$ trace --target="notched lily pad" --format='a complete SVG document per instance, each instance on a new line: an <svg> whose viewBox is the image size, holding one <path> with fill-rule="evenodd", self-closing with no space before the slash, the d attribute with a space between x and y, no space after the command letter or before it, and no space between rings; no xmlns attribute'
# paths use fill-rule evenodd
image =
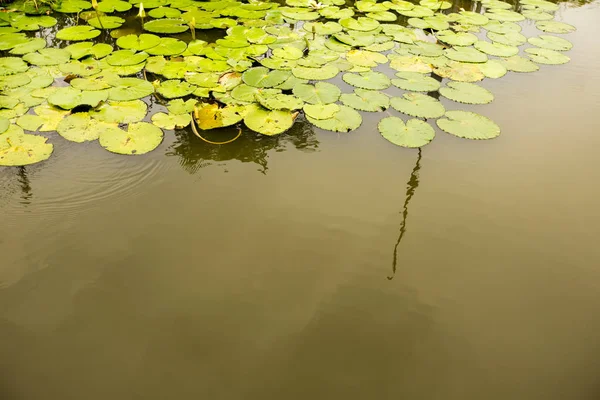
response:
<svg viewBox="0 0 600 400"><path fill-rule="evenodd" d="M244 118L244 123L249 129L265 135L271 136L280 134L288 130L293 124L297 113L293 113L289 111L277 110L268 110L258 106L253 106L247 113Z"/></svg>
<svg viewBox="0 0 600 400"><path fill-rule="evenodd" d="M426 122L416 119L410 119L405 123L401 118L390 116L381 120L378 125L378 130L385 139L399 146L411 148L418 148L426 145L434 139L435 135L434 129Z"/></svg>
<svg viewBox="0 0 600 400"><path fill-rule="evenodd" d="M464 82L455 82L449 81L445 87L440 88L439 92L443 96L454 101L467 104L487 104L493 101L494 97L493 94L486 89L476 84Z"/></svg>
<svg viewBox="0 0 600 400"><path fill-rule="evenodd" d="M373 90L368 90L357 88L352 94L348 93L341 94L340 101L346 106L351 107L357 110L371 112L378 112L386 110L389 106L390 102L389 98L386 94Z"/></svg>
<svg viewBox="0 0 600 400"><path fill-rule="evenodd" d="M411 116L423 118L438 118L444 115L445 109L441 102L430 96L419 93L407 93L400 97L393 97L390 101L392 107L396 110L400 112Z"/></svg>
<svg viewBox="0 0 600 400"><path fill-rule="evenodd" d="M182 129L188 126L191 122L191 116L189 113L181 114L174 114L170 113L168 114L159 112L151 116L152 123L160 128L170 130L178 129Z"/></svg>
<svg viewBox="0 0 600 400"><path fill-rule="evenodd" d="M306 115L308 121L319 128L335 132L349 132L358 128L362 122L362 118L360 114L352 108L345 106L339 106L339 110L330 118L324 119L317 119L310 116Z"/></svg>
<svg viewBox="0 0 600 400"><path fill-rule="evenodd" d="M498 125L490 119L481 115L472 112L462 111L447 111L443 118L438 119L436 122L439 128L448 133L462 138L479 140L496 138L500 133L500 129Z"/></svg>
<svg viewBox="0 0 600 400"><path fill-rule="evenodd" d="M100 145L110 152L127 155L138 155L147 153L157 148L163 140L163 133L161 129L152 124L145 122L137 122L128 125L127 131L118 128L102 130L99 136L99 141Z"/></svg>
<svg viewBox="0 0 600 400"><path fill-rule="evenodd" d="M49 158L53 151L53 145L48 143L45 137L29 134L24 134L21 128L15 125L11 125L0 137L0 166L21 166L28 165L43 161Z"/></svg>

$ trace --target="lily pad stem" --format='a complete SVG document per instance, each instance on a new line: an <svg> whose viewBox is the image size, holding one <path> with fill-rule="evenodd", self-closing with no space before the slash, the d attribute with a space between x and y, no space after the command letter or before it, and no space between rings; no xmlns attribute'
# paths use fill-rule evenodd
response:
<svg viewBox="0 0 600 400"><path fill-rule="evenodd" d="M238 126L238 135L232 139L222 142L215 142L208 140L200 135L196 127L195 118L194 119L194 114L192 111L191 115L192 119L191 124L192 130L196 136L200 138L202 140L210 144L217 145L221 145L228 144L236 140L240 137L242 133L242 129Z"/></svg>

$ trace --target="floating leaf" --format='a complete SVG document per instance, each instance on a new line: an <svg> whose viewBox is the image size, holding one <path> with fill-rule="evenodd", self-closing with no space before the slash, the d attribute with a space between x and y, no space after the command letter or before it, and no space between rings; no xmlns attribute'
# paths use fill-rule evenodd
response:
<svg viewBox="0 0 600 400"><path fill-rule="evenodd" d="M572 43L565 39L558 37L550 35L540 35L537 37L533 37L528 39L529 43L540 48L557 51L566 51L572 49Z"/></svg>
<svg viewBox="0 0 600 400"><path fill-rule="evenodd" d="M455 32L448 30L438 32L437 37L440 41L448 44L454 46L469 46L474 44L478 40L477 36L470 33L462 32L455 33Z"/></svg>
<svg viewBox="0 0 600 400"><path fill-rule="evenodd" d="M564 34L573 32L577 29L573 26L562 22L554 21L540 21L536 23L536 27L540 30L546 32L560 34Z"/></svg>
<svg viewBox="0 0 600 400"><path fill-rule="evenodd" d="M486 89L476 84L463 82L455 82L449 81L445 87L440 88L439 92L443 96L454 101L469 104L487 104L493 101L494 97L493 94Z"/></svg>
<svg viewBox="0 0 600 400"><path fill-rule="evenodd" d="M170 34L181 33L187 31L189 27L184 20L178 19L157 19L144 23L144 29L151 32L156 33Z"/></svg>
<svg viewBox="0 0 600 400"><path fill-rule="evenodd" d="M523 9L522 14L525 18L532 20L541 21L546 21L551 20L554 18L551 14L538 10L524 10Z"/></svg>
<svg viewBox="0 0 600 400"><path fill-rule="evenodd" d="M377 112L386 110L389 106L390 102L389 97L385 94L378 91L361 89L355 89L353 94L345 93L341 95L340 100L344 105L358 110L370 112Z"/></svg>
<svg viewBox="0 0 600 400"><path fill-rule="evenodd" d="M159 127L159 128L171 130L176 129L181 129L187 127L191 122L191 117L189 113L181 114L167 114L160 112L152 115L151 119L153 124Z"/></svg>
<svg viewBox="0 0 600 400"><path fill-rule="evenodd" d="M138 123L129 124L127 132L118 128L104 130L100 133L99 140L100 145L109 151L117 154L134 155L144 154L153 150L159 146L163 139L163 133L161 129L147 122L136 122Z"/></svg>
<svg viewBox="0 0 600 400"><path fill-rule="evenodd" d="M196 122L199 128L203 130L207 130L229 126L233 125L241 121L245 117L247 110L245 105L231 105L221 108L216 104L202 104L194 113Z"/></svg>
<svg viewBox="0 0 600 400"><path fill-rule="evenodd" d="M474 46L477 50L490 55L501 57L509 57L518 54L519 50L517 46L510 46L498 43L492 43L485 41L477 41Z"/></svg>
<svg viewBox="0 0 600 400"><path fill-rule="evenodd" d="M247 85L260 88L268 88L276 86L282 83L289 77L290 73L286 71L282 71L278 70L271 71L265 67L255 67L245 71L242 76L242 79Z"/></svg>
<svg viewBox="0 0 600 400"><path fill-rule="evenodd" d="M552 50L534 47L525 49L525 51L531 59L535 62L539 64L555 65L564 64L570 61L569 57L559 52Z"/></svg>
<svg viewBox="0 0 600 400"><path fill-rule="evenodd" d="M255 98L258 103L265 108L271 110L294 110L301 109L304 103L304 102L295 96L283 94L272 94L260 91L255 94Z"/></svg>
<svg viewBox="0 0 600 400"><path fill-rule="evenodd" d="M22 59L31 64L41 66L48 66L57 65L68 62L70 60L71 56L69 52L63 49L49 48L45 48L33 53L25 54Z"/></svg>
<svg viewBox="0 0 600 400"><path fill-rule="evenodd" d="M130 34L125 36L119 37L116 43L120 47L124 49L129 49L137 51L142 51L154 47L159 44L161 38L155 35L151 34L140 34L139 36L134 34Z"/></svg>
<svg viewBox="0 0 600 400"><path fill-rule="evenodd" d="M293 88L293 94L305 102L311 104L324 104L335 103L340 98L341 92L339 88L331 83L323 82L318 82L314 85L308 84L299 84Z"/></svg>
<svg viewBox="0 0 600 400"><path fill-rule="evenodd" d="M475 82L483 79L484 75L478 65L479 64L470 64L451 61L447 65L435 68L435 74L442 77L457 81L466 82Z"/></svg>
<svg viewBox="0 0 600 400"><path fill-rule="evenodd" d="M513 32L519 33L522 29L521 26L515 23L511 22L490 21L490 22L482 27L490 32L501 34L507 34Z"/></svg>
<svg viewBox="0 0 600 400"><path fill-rule="evenodd" d="M101 32L91 26L79 25L80 26L75 26L64 28L57 32L56 37L61 40L76 41L82 41L92 39L100 35Z"/></svg>
<svg viewBox="0 0 600 400"><path fill-rule="evenodd" d="M101 16L99 17L91 18L86 22L91 26L98 29L113 29L121 27L125 21L124 19L119 17L113 16Z"/></svg>
<svg viewBox="0 0 600 400"><path fill-rule="evenodd" d="M489 18L481 14L472 11L468 11L462 10L458 15L456 19L456 23L457 22L464 25L474 25L481 26L485 25L489 22Z"/></svg>
<svg viewBox="0 0 600 400"><path fill-rule="evenodd" d="M487 37L494 42L506 45L513 46L519 46L525 43L528 40L525 36L518 32L510 32L503 34L489 31L487 34Z"/></svg>
<svg viewBox="0 0 600 400"><path fill-rule="evenodd" d="M101 69L97 61L91 59L85 61L87 62L74 61L59 65L59 70L66 75L73 75L83 77L94 75L100 73Z"/></svg>
<svg viewBox="0 0 600 400"><path fill-rule="evenodd" d="M10 125L10 121L9 120L4 118L0 118L0 134L4 133L5 132L9 129Z"/></svg>
<svg viewBox="0 0 600 400"><path fill-rule="evenodd" d="M443 55L443 46L436 43L432 43L420 41L416 41L413 45L404 46L408 51L410 53L418 56L422 56L437 57Z"/></svg>
<svg viewBox="0 0 600 400"><path fill-rule="evenodd" d="M16 120L16 124L22 128L29 131L36 132L44 123L44 119L36 115L30 114L26 114L21 116Z"/></svg>
<svg viewBox="0 0 600 400"><path fill-rule="evenodd" d="M412 56L396 56L390 61L390 68L400 72L416 72L426 74L432 72L433 68L431 64L425 61L422 57ZM390 54L389 57L393 57Z"/></svg>
<svg viewBox="0 0 600 400"><path fill-rule="evenodd" d="M351 63L359 66L368 67L375 67L379 64L386 63L388 60L386 56L382 54L363 50L352 50L347 53L346 58Z"/></svg>
<svg viewBox="0 0 600 400"><path fill-rule="evenodd" d="M97 10L106 13L111 13L116 11L119 12L124 12L129 10L132 8L132 4L128 2L119 0L104 0L100 2L99 1Z"/></svg>
<svg viewBox="0 0 600 400"><path fill-rule="evenodd" d="M433 78L420 73L414 72L399 72L395 74L399 79L392 79L391 82L393 85L401 89L412 91L421 92L430 92L438 90L440 86L440 82Z"/></svg>
<svg viewBox="0 0 600 400"><path fill-rule="evenodd" d="M154 87L150 82L136 78L120 78L112 81L109 83L113 86L109 91L109 99L116 101L128 101L142 98L154 93Z"/></svg>
<svg viewBox="0 0 600 400"><path fill-rule="evenodd" d="M11 109L15 107L19 102L19 99L14 97L2 95L0 95L0 108Z"/></svg>
<svg viewBox="0 0 600 400"><path fill-rule="evenodd" d="M190 99L186 101L180 99L176 99L169 102L167 106L169 113L177 115L182 114L187 114L191 113L196 105L197 101L194 99Z"/></svg>
<svg viewBox="0 0 600 400"><path fill-rule="evenodd" d="M343 18L339 20L339 24L343 27L348 29L360 31L372 31L378 28L380 24L379 22L373 19L365 17L358 17L357 19L351 18Z"/></svg>
<svg viewBox="0 0 600 400"><path fill-rule="evenodd" d="M289 111L276 110L272 111L256 106L251 108L244 118L244 124L250 129L256 132L266 135L271 136L280 134L291 128L294 122L295 114L293 114Z"/></svg>
<svg viewBox="0 0 600 400"><path fill-rule="evenodd" d="M66 110L69 110L79 106L88 106L93 108L97 106L108 98L108 91L83 91L70 87L62 87L58 89L51 95L47 99L48 103Z"/></svg>
<svg viewBox="0 0 600 400"><path fill-rule="evenodd" d="M105 130L118 129L116 124L111 124L93 119L92 119L88 113L76 113L67 116L61 120L57 127L56 131L64 138L70 141L80 143L87 141L97 140L101 132Z"/></svg>
<svg viewBox="0 0 600 400"><path fill-rule="evenodd" d="M449 59L455 61L467 63L482 63L487 61L488 59L487 55L483 53L476 49L469 47L456 47L458 48L445 49L445 56Z"/></svg>
<svg viewBox="0 0 600 400"><path fill-rule="evenodd" d="M14 46L9 52L10 54L17 55L22 55L30 53L37 51L46 47L46 40L42 38L33 38L28 41L24 43Z"/></svg>
<svg viewBox="0 0 600 400"><path fill-rule="evenodd" d="M17 74L4 76L0 76L0 88L4 89L11 88L16 88L25 85L29 84L31 82L31 78L25 73L21 73ZM13 108L11 107L5 107L8 108Z"/></svg>
<svg viewBox="0 0 600 400"><path fill-rule="evenodd" d="M390 116L381 120L378 125L378 130L384 138L392 143L402 147L415 148L421 147L426 145L434 139L435 135L434 129L426 122L416 119L410 119L405 123L401 118Z"/></svg>
<svg viewBox="0 0 600 400"><path fill-rule="evenodd" d="M439 101L432 97L421 93L407 93L400 97L392 97L390 101L392 107L398 111L411 116L423 118L437 118L443 116L445 112L445 108Z"/></svg>
<svg viewBox="0 0 600 400"><path fill-rule="evenodd" d="M339 106L339 110L331 118L323 119L315 119L308 115L306 115L307 120L314 125L322 129L337 132L349 132L358 128L362 122L362 118L360 114L352 108L345 106Z"/></svg>
<svg viewBox="0 0 600 400"><path fill-rule="evenodd" d="M149 11L148 14L150 17L158 19L159 18L178 18L181 16L181 12L177 9L168 7L159 7Z"/></svg>
<svg viewBox="0 0 600 400"><path fill-rule="evenodd" d="M488 17L488 18L492 20L512 22L517 22L522 21L526 18L522 15L514 11L503 9L489 9L484 15Z"/></svg>
<svg viewBox="0 0 600 400"><path fill-rule="evenodd" d="M507 69L501 61L497 60L488 60L488 62L477 65L479 69L485 76L485 77L495 79L503 77L507 73Z"/></svg>
<svg viewBox="0 0 600 400"><path fill-rule="evenodd" d="M46 15L42 16L37 16L17 15L12 19L11 24L14 27L22 31L37 31L43 28L48 28L53 26L57 24L57 20L55 18Z"/></svg>
<svg viewBox="0 0 600 400"><path fill-rule="evenodd" d="M110 87L109 80L118 78L118 75L108 75L100 74L93 77L83 78L75 78L70 81L71 86L77 89L82 90L92 90L90 91L109 89Z"/></svg>
<svg viewBox="0 0 600 400"><path fill-rule="evenodd" d="M151 47L146 50L147 53L155 56L160 55L177 55L183 53L187 47L186 43L180 40L173 38L161 38L159 42L156 46Z"/></svg>
<svg viewBox="0 0 600 400"><path fill-rule="evenodd" d="M380 72L366 72L358 74L350 73L346 73L341 77L345 82L353 86L360 88L374 90L382 90L388 88L391 84L390 79L384 74Z"/></svg>
<svg viewBox="0 0 600 400"><path fill-rule="evenodd" d="M148 58L148 54L144 52L140 52L138 53L134 50L119 50L114 52L106 58L106 62L110 65L115 66L126 66L135 65L144 62Z"/></svg>
<svg viewBox="0 0 600 400"><path fill-rule="evenodd" d="M540 68L532 61L517 55L505 59L500 62L510 71L524 73L529 72L536 72Z"/></svg>
<svg viewBox="0 0 600 400"><path fill-rule="evenodd" d="M0 135L0 166L21 166L33 164L48 159L53 151L53 145L46 143L47 139L41 136L28 134L24 134L21 128L15 125L11 125L6 132Z"/></svg>
<svg viewBox="0 0 600 400"><path fill-rule="evenodd" d="M69 110L63 110L59 108L46 104L34 108L34 112L43 120L43 123L39 130L41 132L55 131L58 124L65 116L69 114Z"/></svg>
<svg viewBox="0 0 600 400"><path fill-rule="evenodd" d="M305 67L299 66L292 68L292 74L296 77L300 79L313 80L327 80L335 77L339 73L339 69L333 64L329 64L318 68Z"/></svg>
<svg viewBox="0 0 600 400"><path fill-rule="evenodd" d="M142 121L145 117L147 112L147 106L142 100L134 100L130 101L110 101L102 104L95 110L90 110L89 115L98 120L109 123L123 123L125 124Z"/></svg>
<svg viewBox="0 0 600 400"><path fill-rule="evenodd" d="M187 82L178 80L168 80L161 82L156 91L162 96L167 99L172 99L186 96L191 94L196 90L196 86L192 85Z"/></svg>
<svg viewBox="0 0 600 400"><path fill-rule="evenodd" d="M500 135L500 129L498 125L488 118L472 112L462 111L447 111L443 118L438 119L436 122L439 128L448 133L462 138L479 140L486 139L492 139Z"/></svg>
<svg viewBox="0 0 600 400"><path fill-rule="evenodd" d="M303 25L303 29L311 33L315 33L321 35L329 35L337 33L342 31L342 26L335 22L308 22Z"/></svg>
<svg viewBox="0 0 600 400"><path fill-rule="evenodd" d="M306 116L315 119L319 120L324 119L329 119L333 117L340 109L339 105L335 104L304 104L303 110Z"/></svg>

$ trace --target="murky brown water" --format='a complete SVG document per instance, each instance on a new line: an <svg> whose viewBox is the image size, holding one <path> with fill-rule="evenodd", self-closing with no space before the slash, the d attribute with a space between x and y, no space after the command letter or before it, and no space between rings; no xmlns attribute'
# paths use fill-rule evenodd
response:
<svg viewBox="0 0 600 400"><path fill-rule="evenodd" d="M471 107L495 120L504 130L500 138L485 143L461 140L438 131L438 137L420 153L395 147L382 138L369 118L356 133L338 135L297 124L293 134L276 139L246 135L228 147L212 147L184 133L170 134L158 150L140 158L111 155L96 144L76 145L57 140L53 157L36 167L0 169L0 400L257 399L390 399L583 400L600 398L600 184L600 44L600 2L579 8L563 8L557 17L579 27L568 39L575 44L569 64L482 82L497 98L491 105Z"/></svg>

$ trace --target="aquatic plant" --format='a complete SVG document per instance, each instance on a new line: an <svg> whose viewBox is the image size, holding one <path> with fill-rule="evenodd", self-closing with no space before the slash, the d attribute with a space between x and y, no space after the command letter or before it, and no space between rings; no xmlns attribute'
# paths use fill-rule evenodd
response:
<svg viewBox="0 0 600 400"><path fill-rule="evenodd" d="M11 3L0 19L0 165L24 165L48 159L54 147L36 132L57 132L60 137L73 142L96 141L110 152L121 154L145 154L160 145L164 131L190 127L200 138L205 130L244 125L256 133L271 136L288 131L302 113L302 120L324 130L348 133L362 125L362 112L383 114L377 129L390 143L411 148L424 146L436 137L431 118L442 131L465 139L491 139L501 134L498 125L485 116L466 111L446 110L438 96L463 104L487 104L495 100L492 93L475 82L485 79L498 79L510 72L535 72L541 65L566 64L572 44L560 36L574 31L576 27L553 19L558 6L545 0L522 0L518 9L500 0L482 0L481 12L455 10L448 1L422 0L417 5L403 0L384 1L358 0L349 8L343 0L287 0L285 5L257 0L221 0L202 2L187 0L91 0L64 0L57 2L22 0ZM48 47L47 40L27 33L55 29L55 41L67 41L67 46ZM519 22L530 19L542 33L529 39L522 34ZM124 29L127 16L139 18L144 33L136 34ZM164 108L147 117L148 108L143 99L153 95ZM60 13L77 16L70 25L56 31ZM197 40L199 31L223 32L216 41ZM342 81L353 89L342 93ZM404 120L393 111L410 117ZM406 92L396 96L398 88Z"/></svg>

